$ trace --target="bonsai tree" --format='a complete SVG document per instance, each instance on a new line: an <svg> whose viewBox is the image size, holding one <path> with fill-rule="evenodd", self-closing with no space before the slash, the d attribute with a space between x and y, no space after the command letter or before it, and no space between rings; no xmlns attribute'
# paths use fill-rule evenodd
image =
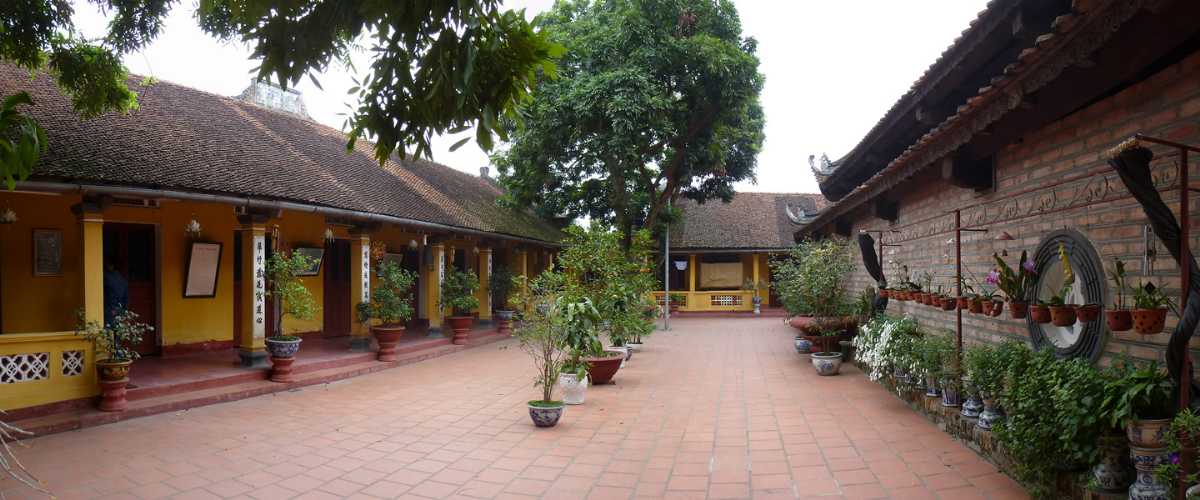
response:
<svg viewBox="0 0 1200 500"><path fill-rule="evenodd" d="M564 319L557 308L553 307L553 298L539 295L536 300L551 307L537 308L526 316L525 320L514 334L519 340L522 349L532 358L535 371L535 386L541 389L541 399L528 403L534 406L556 406L562 403L553 400L553 390L567 360L569 349L567 343L566 330L563 326Z"/></svg>
<svg viewBox="0 0 1200 500"><path fill-rule="evenodd" d="M415 283L416 277L414 273L401 267L397 263L390 261L384 261L379 264L379 272L380 280L372 292L369 305L370 316L379 320L382 326L403 326L413 315L411 287Z"/></svg>
<svg viewBox="0 0 1200 500"><path fill-rule="evenodd" d="M313 318L320 309L311 293L304 285L299 275L314 264L313 259L296 252L277 252L267 260L266 265L269 286L265 295L274 299L279 306L280 320L276 328L281 332L286 332L284 325L285 318L290 317L297 320L308 320ZM299 340L299 337L290 333L282 333L276 336L276 340L287 341Z"/></svg>
<svg viewBox="0 0 1200 500"><path fill-rule="evenodd" d="M493 307L498 310L512 310L510 302L514 285L513 274L506 266L496 266L489 278L489 287L491 291Z"/></svg>
<svg viewBox="0 0 1200 500"><path fill-rule="evenodd" d="M469 316L473 310L479 307L479 302L474 294L479 285L479 279L473 271L461 271L453 269L449 269L442 284L441 291L442 306L450 308L455 316Z"/></svg>
<svg viewBox="0 0 1200 500"><path fill-rule="evenodd" d="M854 269L849 246L845 240L835 239L805 241L795 246L786 257L774 260L772 266L775 288L789 314L795 315L808 314L819 317L834 317L847 315L850 307L846 295L845 286L848 276Z"/></svg>
<svg viewBox="0 0 1200 500"><path fill-rule="evenodd" d="M107 325L103 325L97 321L87 321L82 310L77 312L77 318L76 334L94 342L97 352L105 354L105 361L112 363L132 362L140 357L136 348L142 341L144 334L154 331L153 327L138 321L139 316L134 312L124 308L115 310L112 322Z"/></svg>

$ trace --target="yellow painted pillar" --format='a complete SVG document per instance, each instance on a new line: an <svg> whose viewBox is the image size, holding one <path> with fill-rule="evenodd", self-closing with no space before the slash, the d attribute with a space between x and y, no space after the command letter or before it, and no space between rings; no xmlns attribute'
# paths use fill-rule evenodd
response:
<svg viewBox="0 0 1200 500"><path fill-rule="evenodd" d="M266 365L267 357L265 349L266 323L266 217L244 216L238 230L242 232L240 253L242 266L241 272L240 309L240 336L238 340L238 353L241 365L245 367L258 367Z"/></svg>
<svg viewBox="0 0 1200 500"><path fill-rule="evenodd" d="M371 291L371 274L370 234L361 230L354 230L351 235L350 244L351 273L350 280L350 315L352 319L351 330L351 350L366 351L370 349L369 328L358 321L358 308L360 303L369 303Z"/></svg>
<svg viewBox="0 0 1200 500"><path fill-rule="evenodd" d="M427 276L423 280L425 284L427 301L424 305L425 315L429 322L430 336L440 336L443 319L441 305L441 285L445 275L444 248L442 244L435 244L429 247L430 257L427 265L422 268Z"/></svg>
<svg viewBox="0 0 1200 500"><path fill-rule="evenodd" d="M524 249L517 250L518 256L518 267L520 275L526 278L523 285L523 291L528 292L528 281L530 277L528 273L528 261L527 256L528 252ZM531 307L530 303L524 304L525 312L529 312Z"/></svg>
<svg viewBox="0 0 1200 500"><path fill-rule="evenodd" d="M476 294L480 304L479 315L479 319L484 322L490 322L492 317L492 309L490 283L490 279L492 272L492 248L481 248L478 255L479 269L478 275L480 284Z"/></svg>
<svg viewBox="0 0 1200 500"><path fill-rule="evenodd" d="M689 254L689 261L688 265L689 273L689 292L696 292L696 271L697 259L695 254Z"/></svg>
<svg viewBox="0 0 1200 500"><path fill-rule="evenodd" d="M759 254L752 254L752 274L753 286L751 300L759 293L759 278L760 274L759 265ZM753 301L750 306L753 307Z"/></svg>
<svg viewBox="0 0 1200 500"><path fill-rule="evenodd" d="M104 269L104 242L103 237L104 221L103 216L97 206L86 203L82 204L78 213L81 224L82 262L83 309L86 320L102 323L104 319L104 285L103 281Z"/></svg>

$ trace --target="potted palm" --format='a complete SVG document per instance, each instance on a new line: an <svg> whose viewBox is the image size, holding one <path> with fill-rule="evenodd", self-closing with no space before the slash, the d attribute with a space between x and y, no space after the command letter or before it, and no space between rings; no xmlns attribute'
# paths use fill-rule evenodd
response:
<svg viewBox="0 0 1200 500"><path fill-rule="evenodd" d="M405 331L405 324L413 315L411 289L416 278L413 272L403 269L396 262L384 260L378 263L380 281L372 292L369 304L369 317L379 320L379 324L371 326L371 331L379 344L378 361L390 362L397 360L396 347Z"/></svg>
<svg viewBox="0 0 1200 500"><path fill-rule="evenodd" d="M1036 267L1033 261L1027 259L1027 252L1022 251L1016 272L997 254L993 255L998 267L993 271L997 276L998 288L1006 295L1009 312L1012 319L1024 319L1028 312L1027 292L1032 286L1036 273Z"/></svg>
<svg viewBox="0 0 1200 500"><path fill-rule="evenodd" d="M494 312L497 322L498 331L503 334L512 334L512 323L515 312L512 308L511 300L513 296L512 292L519 284L506 266L496 266L489 278L489 286L491 291L493 303L498 307Z"/></svg>
<svg viewBox="0 0 1200 500"><path fill-rule="evenodd" d="M1141 286L1134 289L1133 297L1135 305L1131 315L1135 332L1145 335L1161 333L1165 327L1165 320L1168 308L1174 309L1173 303L1160 288L1147 281Z"/></svg>
<svg viewBox="0 0 1200 500"><path fill-rule="evenodd" d="M1168 461L1167 444L1166 439L1171 421L1172 399L1175 389L1166 371L1160 370L1155 362L1139 366L1124 361L1114 368L1115 374L1106 381L1104 397L1101 401L1101 414L1107 417L1109 426L1120 428L1124 426L1135 468L1138 477L1129 491L1130 498L1166 498L1167 488L1154 477L1154 469Z"/></svg>
<svg viewBox="0 0 1200 500"><path fill-rule="evenodd" d="M103 411L124 411L127 407L126 390L129 380L128 376L132 363L141 356L136 349L145 334L153 331L153 327L138 321L138 314L124 308L114 311L113 320L106 326L97 321L87 321L82 310L77 313L77 324L75 333L93 342L98 355L104 355L103 359L96 361L102 393L99 409Z"/></svg>
<svg viewBox="0 0 1200 500"><path fill-rule="evenodd" d="M541 389L541 399L528 401L529 414L536 427L553 427L558 423L564 411L564 401L553 400L553 393L567 358L568 347L560 308L551 306L553 299L547 296L540 296L535 300L548 306L543 308L535 307L527 316L515 333L523 350L531 356L536 373L535 385Z"/></svg>
<svg viewBox="0 0 1200 500"><path fill-rule="evenodd" d="M1108 274L1113 283L1115 289L1114 308L1106 312L1106 321L1109 329L1114 332L1123 332L1132 329L1133 325L1132 315L1125 302L1125 294L1128 288L1124 263L1119 259L1114 259L1114 267L1109 270Z"/></svg>
<svg viewBox="0 0 1200 500"><path fill-rule="evenodd" d="M442 307L451 309L452 315L447 320L453 332L452 342L457 345L467 345L469 333L475 318L470 314L479 307L479 302L474 294L479 285L479 279L473 271L461 271L454 269L449 269L446 273L441 289Z"/></svg>
<svg viewBox="0 0 1200 500"><path fill-rule="evenodd" d="M318 310L315 299L300 279L300 274L312 266L312 259L298 252L281 252L274 253L266 264L266 271L269 279L266 295L276 301L280 315L278 325L280 332L288 332L285 321L289 317L298 320L307 320L313 318ZM270 380L277 382L293 382L292 367L302 339L293 332L276 335L265 340L267 350L272 362Z"/></svg>

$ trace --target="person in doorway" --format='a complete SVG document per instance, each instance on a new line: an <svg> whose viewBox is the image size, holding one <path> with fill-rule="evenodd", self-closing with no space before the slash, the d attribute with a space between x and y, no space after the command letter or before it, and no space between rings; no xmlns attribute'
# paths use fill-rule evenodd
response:
<svg viewBox="0 0 1200 500"><path fill-rule="evenodd" d="M106 262L103 278L104 296L104 321L106 326L110 326L113 322L117 313L123 310L127 307L129 300L129 289L128 282L124 276L119 272L113 262Z"/></svg>

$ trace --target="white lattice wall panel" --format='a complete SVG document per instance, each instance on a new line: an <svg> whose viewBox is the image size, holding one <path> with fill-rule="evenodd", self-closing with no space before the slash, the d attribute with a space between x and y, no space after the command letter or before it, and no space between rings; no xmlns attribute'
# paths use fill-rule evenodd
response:
<svg viewBox="0 0 1200 500"><path fill-rule="evenodd" d="M710 303L713 306L738 306L742 305L742 295L712 295Z"/></svg>
<svg viewBox="0 0 1200 500"><path fill-rule="evenodd" d="M49 352L28 353L0 356L0 384L7 384L48 379L49 367Z"/></svg>
<svg viewBox="0 0 1200 500"><path fill-rule="evenodd" d="M62 360L62 375L67 376L77 376L82 374L84 362L84 353L80 350L70 350L61 352Z"/></svg>

